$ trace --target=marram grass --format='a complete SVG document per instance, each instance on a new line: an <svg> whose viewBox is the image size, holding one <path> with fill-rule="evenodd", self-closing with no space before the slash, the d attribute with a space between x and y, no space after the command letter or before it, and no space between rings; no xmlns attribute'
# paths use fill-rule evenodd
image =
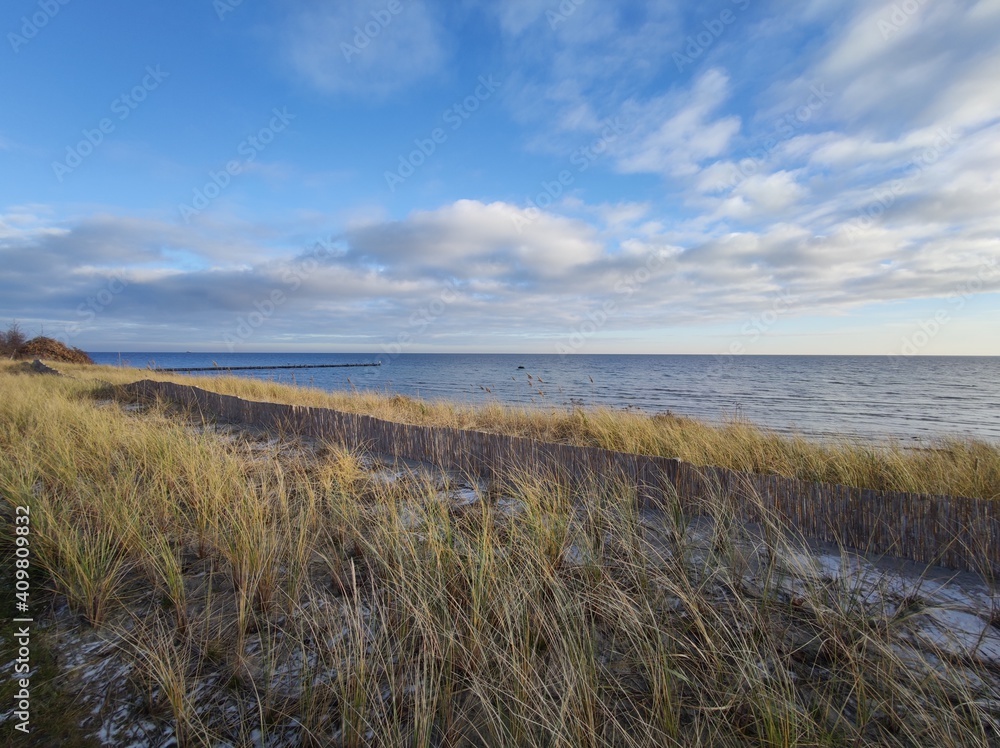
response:
<svg viewBox="0 0 1000 748"><path fill-rule="evenodd" d="M331 392L241 377L194 377L159 374L142 370L60 364L61 369L75 376L121 383L147 378L193 384L213 391L259 401L326 407L405 423L463 428L684 460L698 466L717 466L739 471L776 474L806 480L880 490L982 498L1000 498L1000 445L969 438L945 438L916 450L894 442L873 444L847 439L820 442L800 436L779 435L738 419L718 426L674 415L648 415L605 408L587 409L542 409L493 404L470 406L447 402L430 402L376 392Z"/></svg>
<svg viewBox="0 0 1000 748"><path fill-rule="evenodd" d="M490 494L459 512L448 504L431 474L382 481L336 444L321 445L221 431L161 408L139 412L94 397L96 381L0 373L0 492L8 506L30 505L37 586L45 573L50 590L115 647L115 656L132 665L132 688L143 694L144 716L169 726L180 745L503 746L962 746L998 744L995 678L981 665L910 647L906 629L913 607L888 608L849 589L808 581L792 597L783 590L787 537L777 524L755 541L729 516L722 498L705 503L714 530L707 546L692 532L678 505L650 524L614 476L598 476L577 492L542 474L514 478L502 497ZM582 440L619 440L611 446L665 445L684 429L716 450L727 433L757 445L732 448L734 460L781 450L768 437L743 426L718 431L686 422L657 423L615 413L537 415L497 408L476 411L372 396L331 396L245 380L210 380L215 388L243 396L359 409L367 403L377 415L431 420ZM4 525L3 545L9 549L12 525ZM106 380L123 373L97 370Z"/></svg>

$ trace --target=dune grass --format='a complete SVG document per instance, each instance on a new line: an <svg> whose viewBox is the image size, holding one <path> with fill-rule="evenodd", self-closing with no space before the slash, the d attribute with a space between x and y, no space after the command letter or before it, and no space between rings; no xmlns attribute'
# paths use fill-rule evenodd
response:
<svg viewBox="0 0 1000 748"><path fill-rule="evenodd" d="M777 434L736 418L720 426L672 415L649 415L605 408L587 409L554 409L524 408L496 403L475 406L444 402L430 402L378 392L331 392L242 377L224 376L190 377L111 367L90 367L61 364L60 369L75 376L121 383L149 378L185 383L253 400L332 408L410 424L450 426L630 452L676 458L701 466L713 466L872 489L992 499L1000 498L1000 445L973 439L948 438L915 450L894 442L875 444L846 439L822 442L804 437Z"/></svg>
<svg viewBox="0 0 1000 748"><path fill-rule="evenodd" d="M699 508L711 518L711 543L700 542L678 504L651 525L638 515L633 496L611 476L595 476L589 486L574 492L551 476L520 475L459 511L444 498L437 476L418 474L384 481L335 444L315 445L226 434L158 406L140 413L94 397L94 381L0 372L0 492L7 506L31 506L35 585L45 583L133 666L131 688L143 693L144 717L171 726L179 744L490 746L848 746L960 746L997 744L997 692L985 666L909 646L907 623L919 605L892 607L847 588L810 580L792 596L780 582L790 574L791 540L777 524L758 541L731 519L723 496ZM576 413L534 422L524 413L454 409L369 397L383 417L426 406L455 421L494 418L505 428L557 429L585 416ZM325 405L363 404L363 398L302 393L244 380L212 380L213 385L259 399L313 398ZM639 421L608 413L605 429ZM9 547L12 527L5 523L0 539Z"/></svg>

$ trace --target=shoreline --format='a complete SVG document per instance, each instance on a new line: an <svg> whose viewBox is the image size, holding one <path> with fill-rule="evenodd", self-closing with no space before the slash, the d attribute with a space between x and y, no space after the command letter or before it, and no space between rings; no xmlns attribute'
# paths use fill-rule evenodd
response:
<svg viewBox="0 0 1000 748"><path fill-rule="evenodd" d="M260 378L291 384L310 384L328 391L357 389L389 392L426 400L448 400L478 406L494 400L516 408L580 407L639 408L647 414L672 413L718 425L741 418L786 435L799 433L828 441L847 437L868 442L896 441L920 445L945 437L973 436L1000 444L1000 427L988 414L1000 406L1000 367L987 359L949 359L929 358L898 360L883 358L750 357L721 362L710 356L551 356L436 354L401 354L384 359L379 369L347 369L307 372L260 372ZM368 361L368 356L305 354L177 354L156 356L156 367L312 364ZM110 355L102 363L118 363Z"/></svg>

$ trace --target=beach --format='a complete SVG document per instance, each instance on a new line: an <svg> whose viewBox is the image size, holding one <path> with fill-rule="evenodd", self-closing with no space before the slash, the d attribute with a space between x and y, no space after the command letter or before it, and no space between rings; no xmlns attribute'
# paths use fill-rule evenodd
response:
<svg viewBox="0 0 1000 748"><path fill-rule="evenodd" d="M506 479L489 481L424 464L346 448L335 440L226 422L173 404L118 396L115 386L149 373L57 364L63 375L0 372L0 488L6 501L5 548L13 554L16 507L31 507L33 657L47 664L33 677L35 728L41 736L73 735L85 745L387 744L517 745L550 743L627 745L863 742L871 745L994 744L1000 715L1000 633L994 626L997 602L989 579L810 541L765 512L756 524L742 522L724 493L705 497L697 506L668 499L644 508L615 476L595 474L582 486L514 469ZM168 377L266 400L332 405L402 421L489 418L494 428L562 429L564 441L592 433L571 421L532 422L516 412L483 414L401 398L302 390L260 380ZM608 415L612 435L641 415ZM5 713L0 729L13 733L14 713Z"/></svg>

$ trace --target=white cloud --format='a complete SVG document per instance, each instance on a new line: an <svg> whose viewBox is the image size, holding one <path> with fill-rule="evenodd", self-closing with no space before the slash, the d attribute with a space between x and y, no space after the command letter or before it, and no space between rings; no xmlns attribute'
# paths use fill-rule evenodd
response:
<svg viewBox="0 0 1000 748"><path fill-rule="evenodd" d="M620 230L633 225L644 218L649 214L651 207L649 203L639 203L622 201L614 204L602 204L595 207L595 212L610 230Z"/></svg>
<svg viewBox="0 0 1000 748"><path fill-rule="evenodd" d="M781 213L804 197L806 193L805 189L797 182L794 174L786 171L781 171L768 175L753 175L743 180L733 192L737 196L747 201L751 210L757 215L773 215Z"/></svg>
<svg viewBox="0 0 1000 748"><path fill-rule="evenodd" d="M801 300L789 314L836 314L853 307L915 297L946 296L981 270L990 257L1000 261L1000 239L973 229L934 231L896 230L879 223L856 233L842 229L818 237L808 223L779 219L761 230L689 235L684 246L637 225L649 207L641 204L583 204L580 212L600 218L601 225L495 202L460 200L429 211L416 211L400 221L370 220L336 237L337 252L315 255L290 240L280 252L266 247L274 243L264 231L243 258L212 258L218 238L190 229L108 215L94 222L64 222L57 230L37 222L30 233L0 239L0 284L15 291L0 299L0 316L40 321L55 332L74 322L79 305L118 275L129 284L101 314L90 333L104 345L127 344L132 335L144 336L144 348L182 336L186 345L221 346L239 318L279 290L286 298L258 346L306 329L326 343L343 336L372 343L395 339L400 330L411 330L413 316L448 291L447 308L422 343L483 348L515 334L556 341L569 334L587 313L613 300L618 311L604 328L609 335L746 318L747 313L766 308L777 294L789 291ZM783 173L743 187L747 203L781 199L793 176ZM171 264L169 248L185 238L189 253L212 261L201 265ZM1000 270L975 289L977 293L1000 290ZM255 233L249 226L230 227L249 239ZM172 320L169 331L158 327L163 318ZM982 185L958 183L956 189L974 189Z"/></svg>
<svg viewBox="0 0 1000 748"><path fill-rule="evenodd" d="M875 6L861 4L851 20L831 38L821 56L807 64L796 84L802 81L821 81L839 94L830 116L845 122L891 135L906 127L913 128L946 125L963 128L978 126L996 118L1000 105L1000 89L990 84L1000 63L1000 53L995 42L1000 35L1000 17L996 0L937 0L933 2L893 3Z"/></svg>
<svg viewBox="0 0 1000 748"><path fill-rule="evenodd" d="M624 139L611 143L611 149L616 159L616 168L623 173L656 173L668 176L690 176L698 173L701 162L718 157L726 151L732 139L740 129L740 118L733 116L716 117L717 110L726 101L729 91L729 78L722 70L712 69L697 78L690 92L663 96L643 104L636 104L628 110L628 119L635 122L634 130Z"/></svg>
<svg viewBox="0 0 1000 748"><path fill-rule="evenodd" d="M608 119L620 113L636 85L650 84L666 66L673 67L671 52L684 45L679 4L673 0L617 3L575 2L560 3L549 0L515 0L509 3L479 3L486 13L493 16L501 30L507 77L503 97L517 121L539 127L529 146L542 151L569 151L575 138L599 132Z"/></svg>
<svg viewBox="0 0 1000 748"><path fill-rule="evenodd" d="M1000 62L1000 0L935 0L893 19L895 3L874 6L861 0L814 0L790 7L756 3L694 67L677 76L671 58L689 32L675 2L579 3L555 25L548 13L561 7L551 0L513 0L508 3L479 3L498 30L505 71L501 96L519 123L522 147L557 154L564 167L574 149L598 136L611 117L625 122L587 173L548 212L522 208L497 198L523 192L498 168L496 192L455 193L427 205L416 189L398 203L362 194L363 210L287 217L285 227L239 219L222 200L190 226L111 215L57 220L40 205L10 209L0 220L0 285L13 291L0 300L0 313L63 319L120 265L133 284L104 314L102 334L112 335L120 321L151 331L166 314L185 335L217 341L234 318L277 289L289 294L274 327L276 337L300 331L375 341L393 338L415 312L451 288L455 297L429 339L475 348L505 335L558 336L609 298L622 306L605 330L623 334L737 318L768 305L775 292L788 288L802 301L790 314L836 315L858 306L948 295L1000 255L1000 90L994 81ZM355 53L343 51L386 4L383 0L322 5L311 0L297 7L283 32L284 50L296 72L322 92L383 95L444 71L447 40L431 2L408 2ZM339 248L303 273L308 228L325 226ZM651 277L624 300L615 287L639 271L651 256L664 260ZM834 94L779 131L774 118L803 110L818 85ZM261 167L277 181L295 175L283 163ZM786 41L774 55L795 60L767 68L768 46ZM1000 271L975 292L1000 291Z"/></svg>
<svg viewBox="0 0 1000 748"><path fill-rule="evenodd" d="M408 272L413 269L470 278L474 275L544 278L565 273L574 267L594 261L602 252L593 230L583 223L498 202L490 204L469 200L460 201L435 211L416 212L404 221L375 225L350 233L347 238L352 247L352 256L374 261L391 269L393 273Z"/></svg>

